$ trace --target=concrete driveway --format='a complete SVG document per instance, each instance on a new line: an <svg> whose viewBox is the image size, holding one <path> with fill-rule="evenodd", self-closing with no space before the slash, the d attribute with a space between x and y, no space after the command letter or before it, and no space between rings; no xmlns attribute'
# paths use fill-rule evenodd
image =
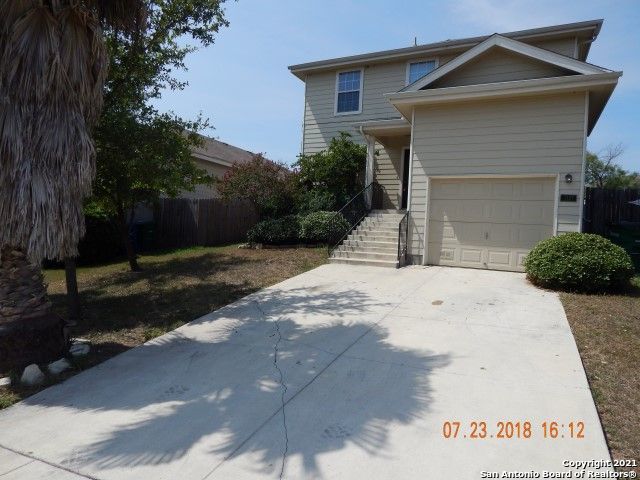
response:
<svg viewBox="0 0 640 480"><path fill-rule="evenodd" d="M576 346L557 295L531 287L522 274L435 267L409 267L397 270L341 265L326 265L252 295L44 391L0 414L0 479L251 479L256 478L395 479L482 479L481 471L564 471L564 460L610 459ZM497 438L500 422L515 422L531 422L531 438L511 438ZM443 438L443 422L462 422L457 438ZM543 438L542 422L558 422L558 438ZM471 439L472 422L487 422L486 438ZM569 422L584 422L584 438L570 438Z"/></svg>

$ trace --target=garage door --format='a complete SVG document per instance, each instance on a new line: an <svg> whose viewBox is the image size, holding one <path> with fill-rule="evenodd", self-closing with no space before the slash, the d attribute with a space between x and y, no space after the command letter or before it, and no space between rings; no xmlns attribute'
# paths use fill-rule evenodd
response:
<svg viewBox="0 0 640 480"><path fill-rule="evenodd" d="M517 271L523 271L523 260L530 249L539 241L553 235L555 183L554 178L528 178L524 179L446 179L432 180L430 199L431 203L428 236L428 264Z"/></svg>

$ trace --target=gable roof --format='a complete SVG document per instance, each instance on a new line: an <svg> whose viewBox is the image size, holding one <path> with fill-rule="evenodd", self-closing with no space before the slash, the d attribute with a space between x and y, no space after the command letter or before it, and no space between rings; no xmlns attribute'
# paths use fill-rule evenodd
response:
<svg viewBox="0 0 640 480"><path fill-rule="evenodd" d="M427 75L400 90L400 92L409 92L423 89L437 80L486 52L491 48L498 47L527 57L581 74L587 75L601 73L610 73L610 70L595 66L579 60L559 54L512 39L499 34L494 34L449 62L434 70Z"/></svg>
<svg viewBox="0 0 640 480"><path fill-rule="evenodd" d="M299 78L303 80L306 73L350 66L405 59L411 57L430 55L451 54L457 53L474 46L486 40L491 35L485 35L444 41L408 47L374 52L292 65L287 68ZM557 38L565 38L571 34L581 39L579 47L579 58L586 60L591 43L598 37L603 21L602 19L592 20L510 32L502 33L502 36L519 40L534 41L540 41Z"/></svg>
<svg viewBox="0 0 640 480"><path fill-rule="evenodd" d="M231 166L235 163L245 163L251 161L255 154L254 153L212 138L204 136L201 136L204 145L193 148L192 152L192 156L199 159L227 166Z"/></svg>

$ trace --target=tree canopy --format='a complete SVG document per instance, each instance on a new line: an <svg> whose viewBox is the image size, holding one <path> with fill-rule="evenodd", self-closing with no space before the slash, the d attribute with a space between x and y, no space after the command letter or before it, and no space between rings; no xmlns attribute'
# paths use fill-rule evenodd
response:
<svg viewBox="0 0 640 480"><path fill-rule="evenodd" d="M366 146L354 143L349 134L342 131L338 136L332 139L327 149L317 153L306 155L300 155L295 165L299 172L300 182L303 187L303 203L308 206L307 210L330 210L341 207L350 197L364 186L363 181L366 162Z"/></svg>
<svg viewBox="0 0 640 480"><path fill-rule="evenodd" d="M181 90L187 85L174 76L176 70L186 70L185 57L199 47L210 45L220 28L228 25L222 6L225 0L147 0L147 13L143 22L136 25L133 35L127 35L117 28L110 28L106 32L110 69L104 92L104 109L96 130L97 162L97 175L92 203L117 219L128 254L132 269L138 269L127 229L128 216L139 202L152 202L161 196L175 196L183 190L191 190L198 184L210 183L212 179L192 162L191 149L201 143L201 137L196 133L210 126L207 120L201 117L187 120L171 113L160 113L152 103L166 89Z"/></svg>
<svg viewBox="0 0 640 480"><path fill-rule="evenodd" d="M603 188L640 188L640 173L627 171L620 166L617 162L617 158L625 151L621 145L607 146L602 152L597 153L587 152L586 160L585 182L588 186Z"/></svg>
<svg viewBox="0 0 640 480"><path fill-rule="evenodd" d="M222 198L229 200L241 199L249 201L256 209L260 217L274 217L292 212L295 207L295 200L297 188L297 179L295 173L283 163L275 162L265 158L262 154L256 154L250 162L234 164L231 170L227 171L223 177L215 183Z"/></svg>

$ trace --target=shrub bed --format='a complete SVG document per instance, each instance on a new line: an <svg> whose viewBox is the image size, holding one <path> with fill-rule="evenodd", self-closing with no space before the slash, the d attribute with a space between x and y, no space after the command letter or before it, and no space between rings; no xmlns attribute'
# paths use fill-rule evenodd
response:
<svg viewBox="0 0 640 480"><path fill-rule="evenodd" d="M531 282L542 287L574 291L590 292L617 289L627 285L634 272L633 264L627 252L607 239L598 235L582 233L568 233L540 241L528 254L524 264L527 275Z"/></svg>
<svg viewBox="0 0 640 480"><path fill-rule="evenodd" d="M261 221L249 230L247 238L250 243L257 243L269 245L290 245L299 243L318 244L328 243L342 235L349 225L346 219L339 213L327 211L319 211L302 216L290 215L275 219Z"/></svg>
<svg viewBox="0 0 640 480"><path fill-rule="evenodd" d="M342 236L345 231L349 228L349 224L342 214L328 211L318 211L306 215L301 221L301 230L300 235L303 240L309 243L328 243L336 240Z"/></svg>
<svg viewBox="0 0 640 480"><path fill-rule="evenodd" d="M280 218L265 220L258 223L249 230L247 236L248 241L252 243L261 243L269 245L289 245L298 243L300 238L300 220L298 216L294 215L288 215Z"/></svg>

